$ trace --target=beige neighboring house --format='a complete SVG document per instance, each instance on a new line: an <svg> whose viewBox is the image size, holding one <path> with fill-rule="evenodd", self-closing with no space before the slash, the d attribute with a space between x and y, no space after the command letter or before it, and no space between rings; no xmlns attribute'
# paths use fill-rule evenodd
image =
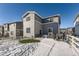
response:
<svg viewBox="0 0 79 59"><path fill-rule="evenodd" d="M67 34L72 35L74 35L74 29L75 31L74 27L71 27L67 28L66 32L67 30Z"/></svg>
<svg viewBox="0 0 79 59"><path fill-rule="evenodd" d="M30 11L26 12L22 17L23 23L23 37L36 37L46 35L53 37L53 34L55 34L59 33L60 23L61 23L60 19L60 15L56 15L50 16L45 18L40 16L39 14L34 11Z"/></svg>
<svg viewBox="0 0 79 59"><path fill-rule="evenodd" d="M78 36L79 36L79 14L78 14L75 19L74 23L75 27L75 35Z"/></svg>
<svg viewBox="0 0 79 59"><path fill-rule="evenodd" d="M60 28L60 34L62 34L66 32L67 28Z"/></svg>
<svg viewBox="0 0 79 59"><path fill-rule="evenodd" d="M0 37L3 37L4 31L4 27L2 26L0 26Z"/></svg>
<svg viewBox="0 0 79 59"><path fill-rule="evenodd" d="M9 28L9 37L14 39L18 39L23 37L23 23L19 21L18 22L14 22L10 23Z"/></svg>
<svg viewBox="0 0 79 59"><path fill-rule="evenodd" d="M10 23L7 23L3 25L4 29L4 37L9 37L9 27Z"/></svg>

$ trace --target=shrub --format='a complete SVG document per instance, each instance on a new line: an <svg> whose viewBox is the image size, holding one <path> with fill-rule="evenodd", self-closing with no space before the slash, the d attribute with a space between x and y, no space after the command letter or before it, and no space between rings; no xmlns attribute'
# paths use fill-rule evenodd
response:
<svg viewBox="0 0 79 59"><path fill-rule="evenodd" d="M40 42L40 40L32 39L22 39L24 40L19 40L20 43L31 43Z"/></svg>

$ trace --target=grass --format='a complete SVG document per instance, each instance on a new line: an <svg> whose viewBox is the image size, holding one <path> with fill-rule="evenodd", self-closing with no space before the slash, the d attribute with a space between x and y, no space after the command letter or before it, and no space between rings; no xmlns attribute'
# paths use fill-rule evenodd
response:
<svg viewBox="0 0 79 59"><path fill-rule="evenodd" d="M20 43L31 43L40 42L40 40L34 39L29 39L31 38L27 39L19 40Z"/></svg>

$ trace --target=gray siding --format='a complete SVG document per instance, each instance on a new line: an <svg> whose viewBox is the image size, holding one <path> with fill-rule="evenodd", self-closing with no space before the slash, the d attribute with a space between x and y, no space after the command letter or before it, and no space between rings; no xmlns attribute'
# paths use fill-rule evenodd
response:
<svg viewBox="0 0 79 59"><path fill-rule="evenodd" d="M79 37L79 24L75 25L75 35L78 35Z"/></svg>
<svg viewBox="0 0 79 59"><path fill-rule="evenodd" d="M48 34L48 28L52 28L53 30L54 35L55 34L58 33L58 27L59 29L58 25L60 24L56 23L51 23L49 24L44 24L43 27L43 32L44 34Z"/></svg>

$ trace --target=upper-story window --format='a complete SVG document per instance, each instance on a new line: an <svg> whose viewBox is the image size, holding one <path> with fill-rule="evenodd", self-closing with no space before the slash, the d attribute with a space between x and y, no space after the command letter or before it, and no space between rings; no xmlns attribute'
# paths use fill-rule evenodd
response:
<svg viewBox="0 0 79 59"><path fill-rule="evenodd" d="M30 21L30 17L28 17L27 16L26 21Z"/></svg>
<svg viewBox="0 0 79 59"><path fill-rule="evenodd" d="M53 22L53 18L50 18L50 22Z"/></svg>
<svg viewBox="0 0 79 59"><path fill-rule="evenodd" d="M53 22L53 18L49 18L47 19L49 22Z"/></svg>
<svg viewBox="0 0 79 59"><path fill-rule="evenodd" d="M42 18L40 17L36 14L35 15L35 20L36 20L40 22L42 22Z"/></svg>

